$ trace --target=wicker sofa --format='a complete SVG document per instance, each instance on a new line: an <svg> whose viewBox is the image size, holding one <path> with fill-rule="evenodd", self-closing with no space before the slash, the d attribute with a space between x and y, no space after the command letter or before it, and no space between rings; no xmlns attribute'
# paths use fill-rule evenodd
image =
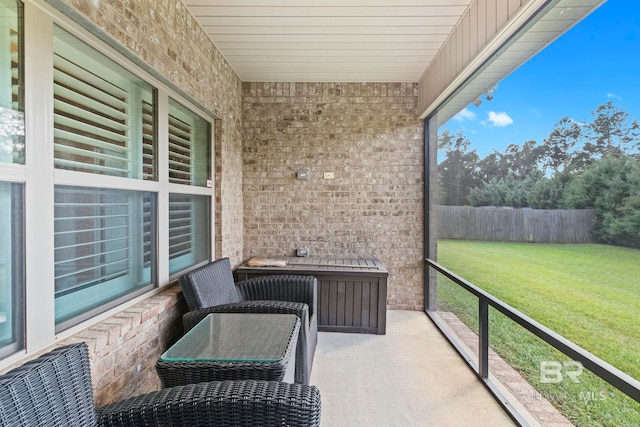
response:
<svg viewBox="0 0 640 427"><path fill-rule="evenodd" d="M297 315L301 323L296 351L295 383L309 384L310 375L317 343L318 316L317 311L317 280L314 276L276 275L258 277L235 283L229 258L222 258L196 269L180 277L179 282L189 310L183 317L183 321L185 332L189 330L207 315L214 312L250 313L276 313Z"/></svg>
<svg viewBox="0 0 640 427"><path fill-rule="evenodd" d="M0 426L22 427L47 426L197 426L205 425L218 426L318 426L320 419L320 395L316 387L304 385L262 381L234 381L208 382L166 389L138 396L98 408L94 406L88 351L85 342L58 348L0 376Z"/></svg>

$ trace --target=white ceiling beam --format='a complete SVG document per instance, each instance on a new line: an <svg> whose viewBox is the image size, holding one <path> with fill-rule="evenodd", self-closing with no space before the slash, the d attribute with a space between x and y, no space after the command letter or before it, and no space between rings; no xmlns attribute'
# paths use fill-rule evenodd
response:
<svg viewBox="0 0 640 427"><path fill-rule="evenodd" d="M446 38L451 31L451 27L447 26L427 26L423 25L413 26L392 26L378 27L370 26L348 27L337 28L334 26L289 26L267 27L241 27L209 25L202 25L202 28L209 34L242 35L246 34L275 35L377 35L437 35Z"/></svg>
<svg viewBox="0 0 640 427"><path fill-rule="evenodd" d="M382 7L377 6L357 7L316 7L308 6L286 7L222 7L200 6L189 6L192 13L200 18L213 17L422 17L449 16L458 18L465 10L467 6L443 6L421 7L400 7L393 5Z"/></svg>
<svg viewBox="0 0 640 427"><path fill-rule="evenodd" d="M322 42L291 42L284 45L282 43L260 42L246 43L226 42L215 42L216 46L223 51L230 50L272 50L287 51L296 50L300 51L309 50L350 50L354 51L373 50L377 51L386 50L397 50L412 51L417 53L426 52L438 52L439 46L434 43L396 43L392 42L354 43L345 41L328 43Z"/></svg>
<svg viewBox="0 0 640 427"><path fill-rule="evenodd" d="M424 48L435 49L439 49L447 35L420 35L402 34L380 35L360 35L326 34L322 35L312 34L296 34L295 39L296 43L365 43L369 44L386 43L404 43L419 44ZM239 45L246 43L277 43L282 44L291 42L291 35L279 34L238 34L234 35L226 34L216 34L210 33L217 47L221 49L222 43L234 43Z"/></svg>
<svg viewBox="0 0 640 427"><path fill-rule="evenodd" d="M389 0L305 0L302 2L299 0L262 0L258 2L255 0L188 0L184 2L189 6L207 6L218 7L222 6L251 7L261 6L280 7L301 7L301 3L306 6L315 7L333 7L337 8L344 7L380 7L389 6ZM469 0L393 0L393 7L430 6L468 6Z"/></svg>
<svg viewBox="0 0 640 427"><path fill-rule="evenodd" d="M307 16L303 17L235 17L217 17L205 16L201 17L197 16L198 21L204 26L212 25L225 26L248 27L314 26L327 27L338 27L363 26L367 27L386 26L404 27L407 26L454 26L458 21L459 17L454 16L432 17L311 17Z"/></svg>
<svg viewBox="0 0 640 427"><path fill-rule="evenodd" d="M405 74L396 72L386 73L371 72L366 74L360 73L345 72L339 73L334 72L324 73L314 71L307 74L303 73L268 73L258 72L253 74L248 72L242 76L243 80L249 82L253 81L294 82L415 82L416 77L414 73L409 73Z"/></svg>
<svg viewBox="0 0 640 427"><path fill-rule="evenodd" d="M297 57L302 59L319 56L328 57L335 57L350 58L359 57L363 58L372 57L385 58L390 56L381 54L380 50L337 50L331 49L310 51L308 50L297 50L277 49L266 51L262 49L246 50L235 51L229 54L229 60L241 56L246 58L254 56L267 55L267 54L273 58L273 61L277 61L282 57ZM434 50L415 50L397 49L392 52L388 52L393 56L400 55L410 55L414 57L421 57L434 54Z"/></svg>

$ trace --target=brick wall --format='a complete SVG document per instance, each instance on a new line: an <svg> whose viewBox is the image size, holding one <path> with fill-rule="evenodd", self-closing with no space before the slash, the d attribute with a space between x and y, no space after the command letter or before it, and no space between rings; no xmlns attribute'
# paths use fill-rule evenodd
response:
<svg viewBox="0 0 640 427"><path fill-rule="evenodd" d="M182 316L188 309L179 287L175 285L141 302L48 347L3 369L5 372L58 347L83 341L88 345L95 404L99 407L120 400L159 389L162 386L155 370L155 363L162 353L183 334Z"/></svg>
<svg viewBox="0 0 640 427"><path fill-rule="evenodd" d="M95 403L99 406L140 394L159 389L161 384L155 369L155 363L164 351L183 334L182 314L186 312L186 304L178 286L174 286L169 289L84 330L48 349L77 342L86 342L89 348Z"/></svg>
<svg viewBox="0 0 640 427"><path fill-rule="evenodd" d="M417 84L405 83L243 83L243 133L244 259L258 255L293 256L297 247L309 247L311 256L379 257L389 269L388 308L419 309L423 307L422 285L423 251L423 124L417 117ZM310 180L296 180L296 170L309 169ZM335 179L323 179L324 172L334 172Z"/></svg>

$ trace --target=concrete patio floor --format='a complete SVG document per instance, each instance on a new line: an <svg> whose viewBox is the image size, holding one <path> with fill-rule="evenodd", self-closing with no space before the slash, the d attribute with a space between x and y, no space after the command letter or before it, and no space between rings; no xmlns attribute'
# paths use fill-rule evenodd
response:
<svg viewBox="0 0 640 427"><path fill-rule="evenodd" d="M417 311L387 311L387 335L379 335L320 332L311 378L311 383L319 387L322 397L322 410L321 423L322 427L355 426L492 426L511 426L515 424L423 312Z"/></svg>

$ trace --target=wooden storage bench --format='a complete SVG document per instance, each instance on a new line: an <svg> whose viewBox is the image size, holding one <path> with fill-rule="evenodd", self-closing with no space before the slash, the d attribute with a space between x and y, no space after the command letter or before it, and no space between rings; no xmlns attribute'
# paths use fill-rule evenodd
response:
<svg viewBox="0 0 640 427"><path fill-rule="evenodd" d="M287 261L286 266L249 267L246 263L236 269L237 280L243 280L263 275L283 274L314 275L318 281L318 331L351 332L386 334L386 303L388 271L378 259L342 259L303 257L281 258Z"/></svg>

